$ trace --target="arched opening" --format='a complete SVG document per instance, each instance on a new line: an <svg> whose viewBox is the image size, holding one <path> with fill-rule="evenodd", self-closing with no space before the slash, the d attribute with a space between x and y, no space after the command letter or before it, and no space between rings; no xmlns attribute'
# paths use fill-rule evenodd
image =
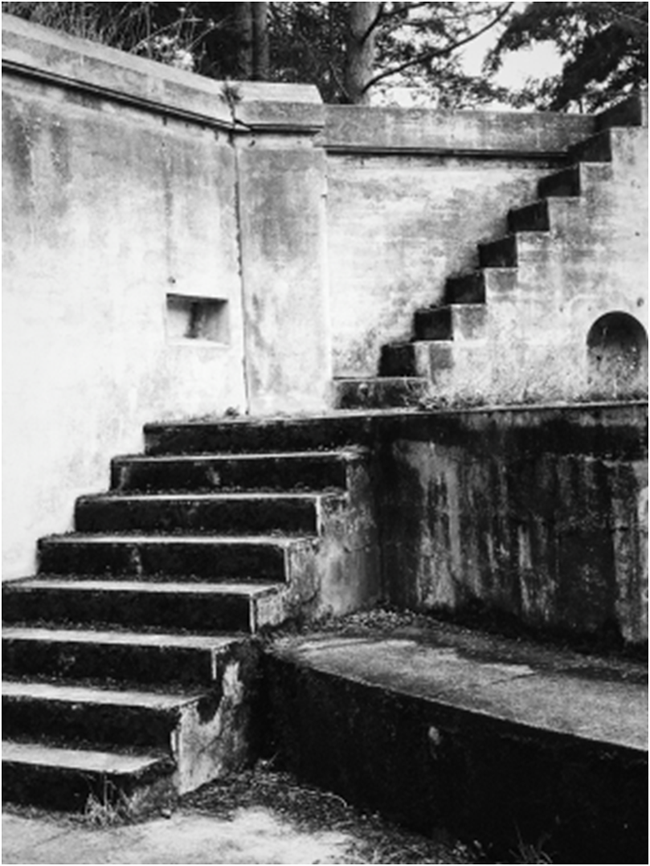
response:
<svg viewBox="0 0 650 866"><path fill-rule="evenodd" d="M622 312L613 312L601 316L592 326L587 337L589 382L591 387L606 396L620 397L641 391L647 392L647 369L648 339L644 327L632 316Z"/></svg>

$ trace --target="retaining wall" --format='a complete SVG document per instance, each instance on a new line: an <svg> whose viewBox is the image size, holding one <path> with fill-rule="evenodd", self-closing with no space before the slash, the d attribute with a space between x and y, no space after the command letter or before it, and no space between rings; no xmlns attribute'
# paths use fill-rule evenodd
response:
<svg viewBox="0 0 650 866"><path fill-rule="evenodd" d="M647 640L647 412L646 404L475 411L413 417L394 431L384 445L382 491L382 551L386 595L399 606L426 612L442 612L503 624L518 622L547 633L577 637L588 636L608 642L642 643Z"/></svg>

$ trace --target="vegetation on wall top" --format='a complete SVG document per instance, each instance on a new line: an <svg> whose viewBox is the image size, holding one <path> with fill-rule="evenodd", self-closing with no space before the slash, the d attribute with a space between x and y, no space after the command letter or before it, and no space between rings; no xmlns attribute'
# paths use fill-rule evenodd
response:
<svg viewBox="0 0 650 866"><path fill-rule="evenodd" d="M325 102L363 104L371 100L392 103L398 90L412 100L443 108L464 108L492 102L548 110L590 110L608 105L627 92L646 85L648 12L647 3L597 2L523 3L465 2L264 2L215 3L129 2L3 2L3 11L134 53L220 79L290 81L316 84ZM552 44L564 65L558 74L531 77L514 87L496 83L505 57L541 43ZM494 38L480 74L469 74L462 51L483 44L487 33Z"/></svg>

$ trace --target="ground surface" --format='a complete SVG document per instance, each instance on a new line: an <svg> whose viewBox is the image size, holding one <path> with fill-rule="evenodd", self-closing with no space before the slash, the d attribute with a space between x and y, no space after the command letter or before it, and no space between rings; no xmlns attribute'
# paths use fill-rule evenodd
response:
<svg viewBox="0 0 650 866"><path fill-rule="evenodd" d="M372 815L363 815L333 795L297 783L289 774L275 772L264 764L257 769L208 786L185 798L179 809L168 817L156 816L148 821L110 826L115 817L94 809L83 818L8 808L3 817L2 863L130 864L199 863L223 864L402 863L475 863L481 853L444 838L432 840L402 830Z"/></svg>

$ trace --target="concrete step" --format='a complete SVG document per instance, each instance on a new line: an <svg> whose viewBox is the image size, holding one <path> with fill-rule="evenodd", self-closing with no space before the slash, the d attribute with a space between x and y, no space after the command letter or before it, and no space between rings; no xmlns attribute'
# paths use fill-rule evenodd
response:
<svg viewBox="0 0 650 866"><path fill-rule="evenodd" d="M517 255L517 245L515 235L509 235L494 241L482 243L478 245L480 268L516 268L518 264Z"/></svg>
<svg viewBox="0 0 650 866"><path fill-rule="evenodd" d="M3 669L5 676L22 677L47 677L115 681L137 684L180 684L184 686L208 686L217 681L227 662L249 651L249 641L240 635L177 634L159 631L138 632L117 630L30 627L9 625L3 628Z"/></svg>
<svg viewBox="0 0 650 866"><path fill-rule="evenodd" d="M423 399L429 396L430 385L427 379L400 375L391 377L348 379L339 379L334 381L335 391L335 406L340 409L371 409L417 407Z"/></svg>
<svg viewBox="0 0 650 866"><path fill-rule="evenodd" d="M381 358L381 369L389 373L395 373L399 370L408 375L424 377L433 384L440 384L440 377L450 371L461 361L466 365L478 364L480 368L485 362L487 349L485 340L467 340L463 341L447 340L428 341L417 340L406 343L394 344L383 347Z"/></svg>
<svg viewBox="0 0 650 866"><path fill-rule="evenodd" d="M477 270L469 273L448 277L445 284L445 288L444 299L447 304L461 304L465 303L474 304L481 304L485 303L485 286L482 271Z"/></svg>
<svg viewBox="0 0 650 866"><path fill-rule="evenodd" d="M582 162L594 163L603 162L610 162L612 158L612 138L609 128L576 144L569 148L569 157L572 161L577 163Z"/></svg>
<svg viewBox="0 0 650 866"><path fill-rule="evenodd" d="M77 530L84 533L133 531L162 534L171 532L241 534L280 532L284 534L315 534L319 532L323 499L343 501L344 495L297 493L160 494L159 494L86 495L77 500L75 511L75 525Z"/></svg>
<svg viewBox="0 0 650 866"><path fill-rule="evenodd" d="M3 799L18 803L75 811L83 810L91 797L103 805L128 806L130 813L136 814L171 800L175 795L172 778L175 767L173 761L167 754L123 754L108 752L59 748L35 743L22 743L2 742L3 765L2 780Z"/></svg>
<svg viewBox="0 0 650 866"><path fill-rule="evenodd" d="M60 575L73 574L123 577L130 576L144 579L158 575L177 576L180 580L189 576L217 581L236 579L240 581L282 581L286 579L286 560L289 548L310 546L311 540L294 537L272 536L153 535L124 533L112 535L73 533L68 535L50 536L39 541L39 573Z"/></svg>
<svg viewBox="0 0 650 866"><path fill-rule="evenodd" d="M511 293L517 281L517 268L501 268L491 267L466 274L448 278L445 291L445 301L451 305L459 304L476 305L489 304L491 296Z"/></svg>
<svg viewBox="0 0 650 866"><path fill-rule="evenodd" d="M426 309L417 310L414 315L414 339L425 341L448 340L468 340L479 339L483 334L487 313L485 304L462 303Z"/></svg>
<svg viewBox="0 0 650 866"><path fill-rule="evenodd" d="M343 632L315 633L279 640L271 647L266 666L274 730L273 746L287 766L305 779L369 810L379 811L423 831L441 825L462 839L479 840L496 862L522 842L535 845L545 839L544 850L556 862L647 862L647 669L641 664L601 660L435 624L382 631L347 628Z"/></svg>
<svg viewBox="0 0 650 866"><path fill-rule="evenodd" d="M538 192L539 198L556 197L567 197L585 195L597 184L610 181L613 176L611 164L603 163L580 163L540 179L538 186Z"/></svg>
<svg viewBox="0 0 650 866"><path fill-rule="evenodd" d="M211 421L148 424L144 426L145 450L148 457L184 455L188 457L220 454L222 458L271 453L291 455L296 452L330 452L334 449L372 445L374 438L373 420L364 410L345 412L333 411L317 416L285 417L250 419L227 419Z"/></svg>
<svg viewBox="0 0 650 866"><path fill-rule="evenodd" d="M152 457L140 456L115 457L111 465L111 486L114 490L160 492L164 491L239 490L322 490L335 488L346 489L348 467L363 459L364 454L358 451L336 451L227 455L188 455Z"/></svg>
<svg viewBox="0 0 650 866"><path fill-rule="evenodd" d="M42 682L4 681L2 687L3 736L14 741L47 739L51 741L92 742L92 747L121 746L170 750L173 733L204 695L185 695L140 691L129 689L121 690Z"/></svg>
<svg viewBox="0 0 650 866"><path fill-rule="evenodd" d="M519 231L550 231L550 222L548 201L544 199L523 207L516 208L509 211L507 216L508 226L508 231L513 234Z"/></svg>
<svg viewBox="0 0 650 866"><path fill-rule="evenodd" d="M70 580L41 577L10 582L3 585L3 617L6 622L22 623L31 622L92 624L101 623L132 628L147 627L184 629L202 632L235 631L255 632L264 626L277 625L285 617L278 587L272 584L222 584L179 582L143 582L112 579L106 580Z"/></svg>

